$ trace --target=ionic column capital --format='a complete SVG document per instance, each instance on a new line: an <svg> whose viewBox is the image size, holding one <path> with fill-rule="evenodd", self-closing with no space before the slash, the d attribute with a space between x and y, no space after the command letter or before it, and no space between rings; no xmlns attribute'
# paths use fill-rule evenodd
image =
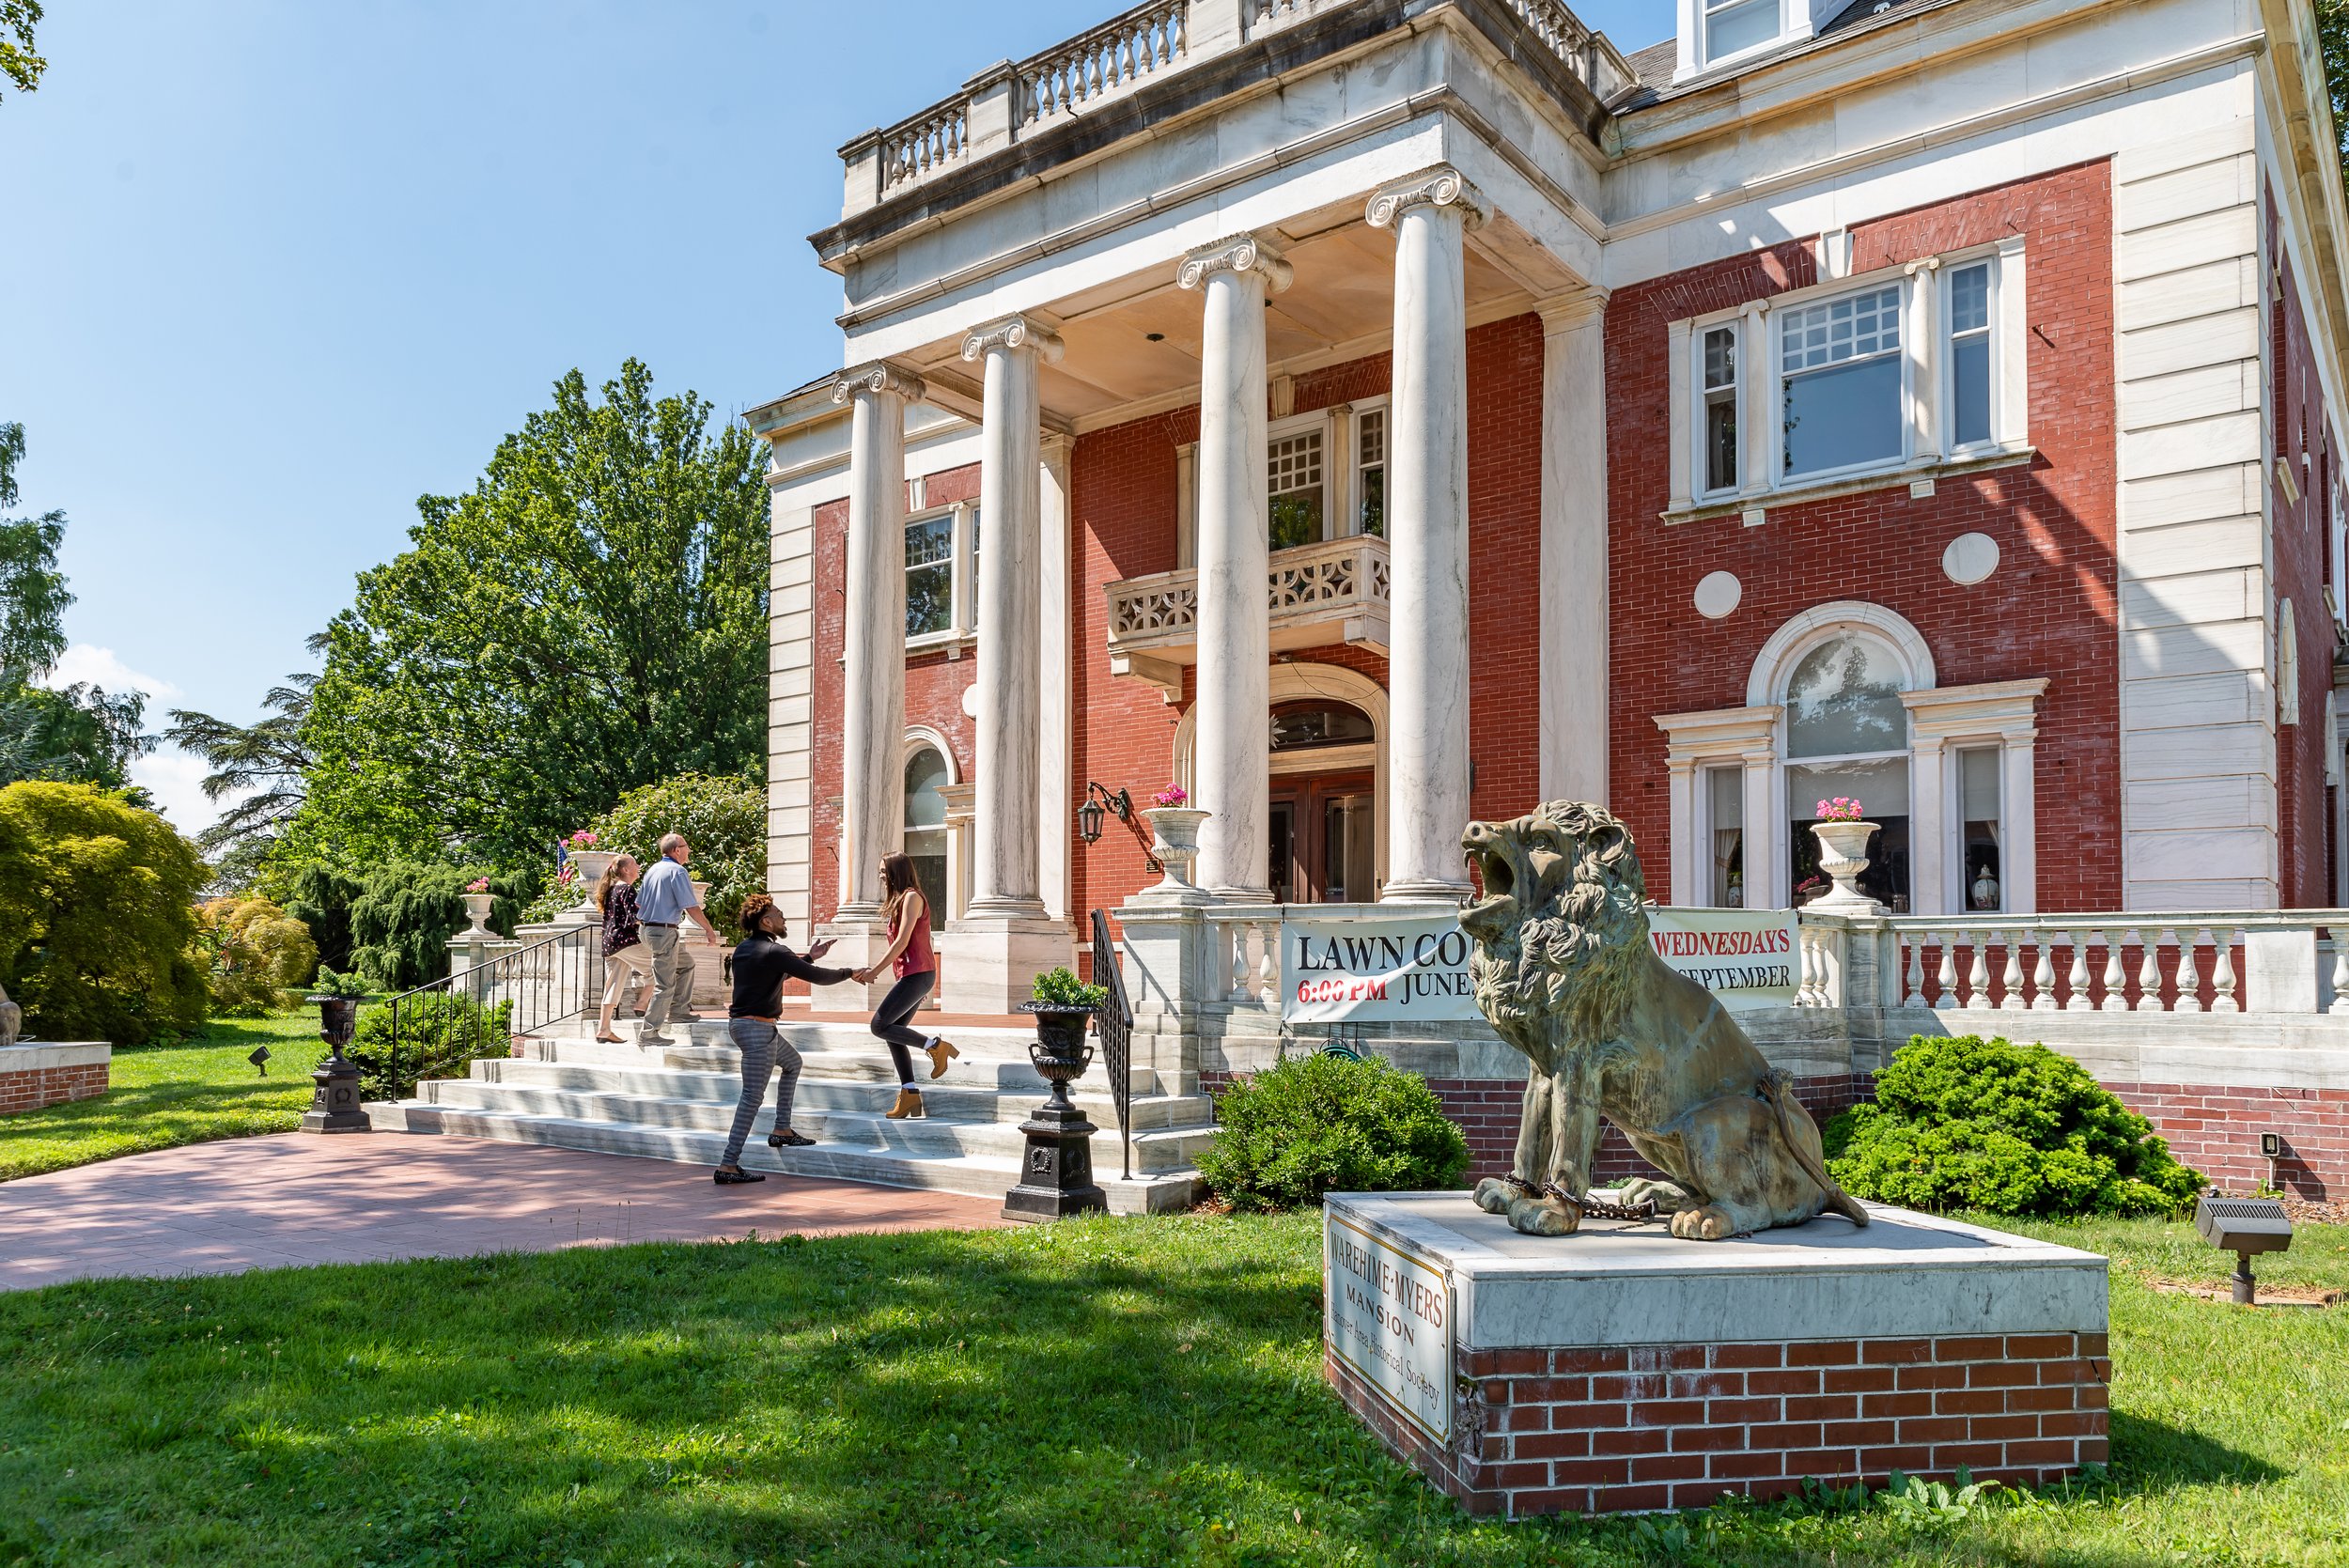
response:
<svg viewBox="0 0 2349 1568"><path fill-rule="evenodd" d="M832 385L832 396L834 403L844 403L860 394L893 393L910 401L921 401L926 397L926 385L919 376L891 362L883 360L871 362L843 370L836 375Z"/></svg>
<svg viewBox="0 0 2349 1568"><path fill-rule="evenodd" d="M1454 166L1442 163L1380 188L1371 195L1366 211L1366 220L1372 227L1390 227L1406 210L1418 205L1458 208L1470 228L1478 227L1490 218L1490 207L1479 191Z"/></svg>
<svg viewBox="0 0 2349 1568"><path fill-rule="evenodd" d="M1011 315L972 329L963 339L960 356L967 362L976 362L991 349L1033 349L1045 363L1057 363L1065 351L1065 344L1058 335L1033 318L1023 315Z"/></svg>
<svg viewBox="0 0 2349 1568"><path fill-rule="evenodd" d="M1294 273L1274 246L1252 233L1226 238L1188 252L1178 268L1177 286L1186 290L1201 289L1214 273L1227 271L1242 274L1253 273L1264 278L1268 294L1286 289Z"/></svg>

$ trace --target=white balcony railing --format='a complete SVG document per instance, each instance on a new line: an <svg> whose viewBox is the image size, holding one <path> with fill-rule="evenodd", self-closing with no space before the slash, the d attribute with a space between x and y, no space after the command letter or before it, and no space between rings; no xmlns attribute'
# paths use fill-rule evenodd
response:
<svg viewBox="0 0 2349 1568"><path fill-rule="evenodd" d="M1385 650L1392 585L1387 542L1381 537L1362 534L1274 551L1269 558L1266 591L1274 649L1342 642ZM1106 583L1108 645L1114 672L1180 687L1179 666L1195 661L1198 629L1197 573L1192 567Z"/></svg>
<svg viewBox="0 0 2349 1568"><path fill-rule="evenodd" d="M935 180L972 161L1130 93L1152 80L1358 0L1148 0L1066 42L973 77L958 94L842 148L847 179L843 216L854 214ZM1584 25L1560 0L1502 0L1533 44L1552 54L1604 103L1636 85L1637 79L1609 39Z"/></svg>

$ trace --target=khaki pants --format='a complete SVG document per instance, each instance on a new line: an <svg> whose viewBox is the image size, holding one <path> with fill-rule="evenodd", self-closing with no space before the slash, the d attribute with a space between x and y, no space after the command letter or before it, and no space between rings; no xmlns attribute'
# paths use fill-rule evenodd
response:
<svg viewBox="0 0 2349 1568"><path fill-rule="evenodd" d="M641 940L636 944L604 955L605 983L601 1005L608 1014L627 1005L630 989L639 991L639 1011L643 1010L644 998L654 984L650 954Z"/></svg>
<svg viewBox="0 0 2349 1568"><path fill-rule="evenodd" d="M692 994L696 964L690 950L681 945L679 927L646 924L640 928L644 946L649 950L655 991L645 1017L643 1033L658 1034L674 1014L691 1015Z"/></svg>

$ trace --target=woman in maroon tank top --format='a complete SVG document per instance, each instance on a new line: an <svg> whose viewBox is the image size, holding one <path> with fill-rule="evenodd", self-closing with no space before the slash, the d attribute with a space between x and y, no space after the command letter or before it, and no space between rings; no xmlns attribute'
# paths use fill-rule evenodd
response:
<svg viewBox="0 0 2349 1568"><path fill-rule="evenodd" d="M914 1119L926 1115L910 1053L919 1048L929 1055L932 1079L941 1077L959 1049L938 1035L926 1035L908 1022L935 985L936 968L929 912L917 884L913 863L904 853L890 853L879 862L891 946L882 957L853 976L859 984L868 984L886 967L897 977L872 1017L872 1032L887 1044L901 1083L895 1103L886 1114L890 1119Z"/></svg>

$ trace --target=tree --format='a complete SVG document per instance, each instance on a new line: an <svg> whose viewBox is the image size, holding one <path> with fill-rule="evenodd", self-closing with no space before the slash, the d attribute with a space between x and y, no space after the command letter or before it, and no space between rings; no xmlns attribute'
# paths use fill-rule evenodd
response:
<svg viewBox="0 0 2349 1568"><path fill-rule="evenodd" d="M194 954L197 924L193 900L204 875L194 847L159 816L88 784L22 781L0 789L0 984L25 1008L27 1031L53 1039L106 1039L124 1046L194 1028L204 1019L207 997L204 971Z"/></svg>
<svg viewBox="0 0 2349 1568"><path fill-rule="evenodd" d="M39 0L0 0L0 72L22 92L34 92L48 61L33 53L35 25L43 19L43 8Z"/></svg>
<svg viewBox="0 0 2349 1568"><path fill-rule="evenodd" d="M173 708L163 738L204 760L212 770L201 783L207 799L215 802L241 794L194 842L215 867L215 884L231 891L248 885L260 863L302 809L307 775L316 761L303 737L319 675L304 671L288 675L287 684L271 689L263 700L271 715L251 725L241 725L198 711ZM309 639L312 653L324 651L324 634Z"/></svg>
<svg viewBox="0 0 2349 1568"><path fill-rule="evenodd" d="M398 858L527 865L631 788L683 771L737 774L764 769L769 534L756 443L734 423L709 435L710 405L692 393L654 400L648 370L631 358L596 404L577 369L555 383L553 404L501 443L471 494L423 497L407 552L361 576L356 601L326 632L326 662L299 737L311 756L304 801L278 858L346 867Z"/></svg>
<svg viewBox="0 0 2349 1568"><path fill-rule="evenodd" d="M2325 72L2345 185L2349 183L2349 0L2314 0L2321 65Z"/></svg>
<svg viewBox="0 0 2349 1568"><path fill-rule="evenodd" d="M90 783L113 790L130 790L129 766L152 744L141 730L145 697L136 691L113 694L86 682L55 691L41 684L66 649L62 614L74 601L56 560L66 523L64 512L54 509L38 517L19 520L0 517L0 784L30 778ZM15 472L26 450L22 424L0 424L0 506L14 505L20 493ZM145 804L144 792L132 791L138 803Z"/></svg>

